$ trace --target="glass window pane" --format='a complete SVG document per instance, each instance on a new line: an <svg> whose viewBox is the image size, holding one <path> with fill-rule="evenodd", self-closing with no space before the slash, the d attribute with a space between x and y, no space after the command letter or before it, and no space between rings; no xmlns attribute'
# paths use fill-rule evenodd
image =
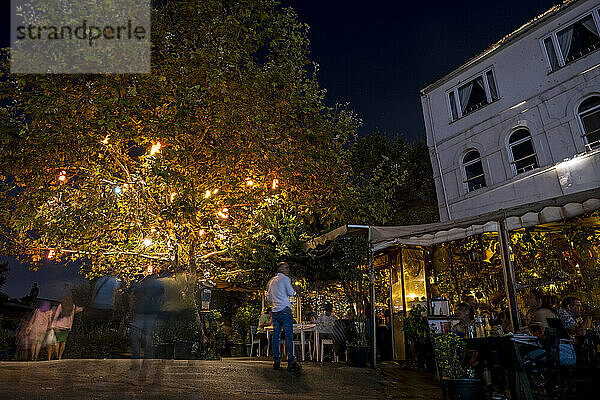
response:
<svg viewBox="0 0 600 400"><path fill-rule="evenodd" d="M459 94L461 107L463 115L467 114L476 110L484 105L488 103L483 81L483 78L480 76L473 81L459 88Z"/></svg>
<svg viewBox="0 0 600 400"><path fill-rule="evenodd" d="M478 159L480 156L478 151L474 150L471 150L473 151L470 151L465 155L463 159L463 163L465 164L471 161Z"/></svg>
<svg viewBox="0 0 600 400"><path fill-rule="evenodd" d="M558 32L557 36L560 48L566 63L571 62L580 58L599 48L600 48L600 37L591 15Z"/></svg>
<svg viewBox="0 0 600 400"><path fill-rule="evenodd" d="M469 192L486 186L485 178L484 176L480 176L480 177L474 179L467 182L468 190Z"/></svg>
<svg viewBox="0 0 600 400"><path fill-rule="evenodd" d="M517 173L521 173L529 171L538 168L538 163L535 154L528 157L515 162L515 166L517 171Z"/></svg>
<svg viewBox="0 0 600 400"><path fill-rule="evenodd" d="M466 166L465 165L465 169L467 180L469 180L478 176L483 175L484 171L483 173L482 163L480 161Z"/></svg>
<svg viewBox="0 0 600 400"><path fill-rule="evenodd" d="M519 129L513 133L510 137L509 140L509 144L511 144L531 136L527 129Z"/></svg>
<svg viewBox="0 0 600 400"><path fill-rule="evenodd" d="M599 105L600 105L600 96L593 96L589 98L582 102L578 109L578 113L582 113L591 109Z"/></svg>
<svg viewBox="0 0 600 400"><path fill-rule="evenodd" d="M458 118L458 114L457 109L455 96L453 91L449 93L449 98L451 107L452 119L454 120Z"/></svg>
<svg viewBox="0 0 600 400"><path fill-rule="evenodd" d="M531 139L526 141L518 144L511 147L514 161L516 161L534 154L534 150Z"/></svg>
<svg viewBox="0 0 600 400"><path fill-rule="evenodd" d="M488 71L486 74L490 92L490 94L492 101L496 100L499 98L493 73L492 71Z"/></svg>
<svg viewBox="0 0 600 400"><path fill-rule="evenodd" d="M559 63L552 38L548 38L544 40L544 43L551 67L551 70L554 71L559 68Z"/></svg>

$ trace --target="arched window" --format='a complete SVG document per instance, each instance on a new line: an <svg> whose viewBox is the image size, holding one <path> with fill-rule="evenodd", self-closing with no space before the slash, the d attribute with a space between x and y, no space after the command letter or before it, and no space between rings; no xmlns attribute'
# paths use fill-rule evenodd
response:
<svg viewBox="0 0 600 400"><path fill-rule="evenodd" d="M464 183L467 190L470 192L475 190L486 186L485 176L484 174L483 167L480 155L477 150L469 150L463 158L463 166L465 175L465 179Z"/></svg>
<svg viewBox="0 0 600 400"><path fill-rule="evenodd" d="M578 115L582 128L588 150L600 148L600 96L594 96L588 98L581 103L578 109Z"/></svg>
<svg viewBox="0 0 600 400"><path fill-rule="evenodd" d="M532 170L539 167L530 132L524 128L519 128L510 135L509 140L510 155L512 159L511 163L513 167L513 171L517 174Z"/></svg>

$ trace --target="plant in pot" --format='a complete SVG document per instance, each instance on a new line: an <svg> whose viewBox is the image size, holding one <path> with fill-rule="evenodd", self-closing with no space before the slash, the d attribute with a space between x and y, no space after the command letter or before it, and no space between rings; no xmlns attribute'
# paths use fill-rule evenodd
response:
<svg viewBox="0 0 600 400"><path fill-rule="evenodd" d="M421 305L415 305L408 312L405 319L404 317L402 329L405 335L408 351L407 353L413 355L412 359L416 358L420 368L422 369L426 369L428 352L427 349L430 349L428 334L429 331L427 319L427 308Z"/></svg>
<svg viewBox="0 0 600 400"><path fill-rule="evenodd" d="M468 376L465 364L466 344L464 340L454 333L436 334L433 339L439 374L441 378L444 400L460 399L461 400L477 400L481 398L482 393L480 380L473 377Z"/></svg>
<svg viewBox="0 0 600 400"><path fill-rule="evenodd" d="M253 303L249 302L238 308L238 309L232 318L232 325L233 337L235 344L232 355L246 356L246 343L250 343L250 327L257 324L260 314L260 309Z"/></svg>

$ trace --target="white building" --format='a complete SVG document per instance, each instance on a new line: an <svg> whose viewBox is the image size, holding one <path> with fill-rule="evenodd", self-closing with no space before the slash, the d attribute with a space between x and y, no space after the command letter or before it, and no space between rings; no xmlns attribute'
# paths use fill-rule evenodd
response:
<svg viewBox="0 0 600 400"><path fill-rule="evenodd" d="M600 187L600 67L600 0L577 0L566 2L549 10L447 75L421 91L421 97L428 143L433 167L441 221L455 220L583 192Z"/></svg>

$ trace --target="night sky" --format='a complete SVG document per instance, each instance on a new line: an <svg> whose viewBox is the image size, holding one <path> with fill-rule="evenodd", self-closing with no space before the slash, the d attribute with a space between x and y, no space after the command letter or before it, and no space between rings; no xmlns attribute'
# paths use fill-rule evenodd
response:
<svg viewBox="0 0 600 400"><path fill-rule="evenodd" d="M301 21L310 24L309 36L311 41L312 58L320 65L319 82L328 91L327 100L328 104L347 103L364 120L360 135L379 130L391 138L401 135L412 141L425 139L419 96L419 90L445 75L464 62L555 4L558 0L454 1L427 2L332 0L283 0L284 4L291 5L297 10ZM39 275L42 296L50 296L45 292L43 279L54 279L52 285L62 286L55 274L16 271L14 263L4 290L12 296L25 296L34 278ZM10 1L0 1L0 45L8 46ZM67 280L75 274L59 274L60 279Z"/></svg>

